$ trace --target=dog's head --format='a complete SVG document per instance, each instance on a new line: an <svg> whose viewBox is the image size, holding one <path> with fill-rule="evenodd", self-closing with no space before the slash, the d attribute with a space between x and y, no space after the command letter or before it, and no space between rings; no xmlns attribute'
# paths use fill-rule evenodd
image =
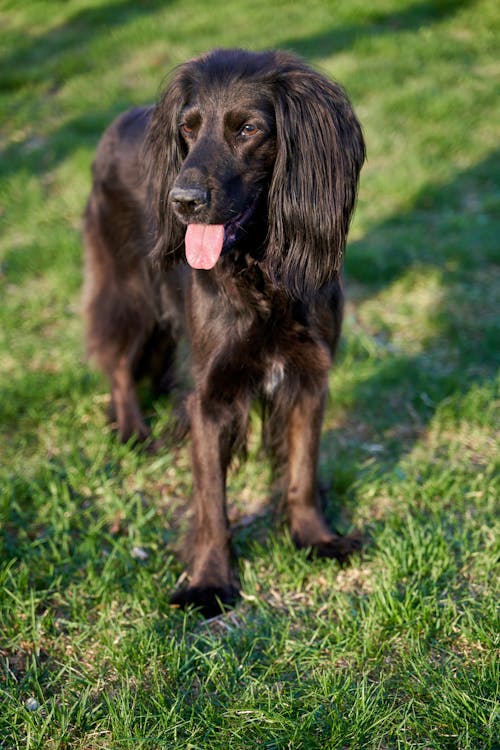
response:
<svg viewBox="0 0 500 750"><path fill-rule="evenodd" d="M340 270L350 217L355 201L359 172L366 154L360 126L342 89L292 55L282 52L253 53L240 50L218 50L183 65L176 71L154 111L146 142L149 181L155 208L157 241L154 255L166 263L177 258L184 243L187 260L194 268L213 268L220 255L243 249L259 258L273 282L287 290L290 295L301 298L334 278Z"/></svg>

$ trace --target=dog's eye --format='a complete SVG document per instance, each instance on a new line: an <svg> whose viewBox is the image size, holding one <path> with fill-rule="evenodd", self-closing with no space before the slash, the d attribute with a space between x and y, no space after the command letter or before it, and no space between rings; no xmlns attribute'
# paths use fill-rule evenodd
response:
<svg viewBox="0 0 500 750"><path fill-rule="evenodd" d="M250 123L246 123L243 127L240 132L241 135L245 137L251 137L256 135L258 131L258 128L254 125Z"/></svg>
<svg viewBox="0 0 500 750"><path fill-rule="evenodd" d="M193 134L194 128L188 125L188 124L184 122L180 124L180 129L183 134L187 136L189 136Z"/></svg>

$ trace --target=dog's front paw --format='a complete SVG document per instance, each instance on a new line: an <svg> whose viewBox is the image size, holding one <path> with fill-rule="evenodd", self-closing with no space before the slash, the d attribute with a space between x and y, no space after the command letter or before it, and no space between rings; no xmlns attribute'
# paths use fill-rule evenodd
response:
<svg viewBox="0 0 500 750"><path fill-rule="evenodd" d="M237 600L239 595L238 589L230 584L226 586L187 586L176 591L170 596L170 603L177 606L184 608L192 606L200 610L207 619L218 615L233 607Z"/></svg>

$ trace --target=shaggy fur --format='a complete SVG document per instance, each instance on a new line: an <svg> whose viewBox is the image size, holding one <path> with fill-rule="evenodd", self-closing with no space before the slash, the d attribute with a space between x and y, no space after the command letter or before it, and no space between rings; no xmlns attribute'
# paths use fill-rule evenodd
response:
<svg viewBox="0 0 500 750"><path fill-rule="evenodd" d="M327 527L319 506L316 478L319 441L330 366L340 333L342 313L341 269L345 244L365 150L360 126L343 90L289 53L218 50L178 67L156 106L132 109L117 119L102 138L93 167L93 185L85 217L86 265L85 301L88 348L110 380L113 416L122 440L147 438L148 432L136 395L136 380L146 373L159 393L173 386L176 345L183 335L189 343L193 388L187 400L191 441L195 529L189 583L172 596L179 605L194 603L210 615L237 598L237 585L230 563L230 537L226 513L225 475L235 448L244 438L251 403L258 398L263 403L265 443L281 470L285 503L293 541L319 555L345 560L359 545L355 539L337 536Z"/></svg>

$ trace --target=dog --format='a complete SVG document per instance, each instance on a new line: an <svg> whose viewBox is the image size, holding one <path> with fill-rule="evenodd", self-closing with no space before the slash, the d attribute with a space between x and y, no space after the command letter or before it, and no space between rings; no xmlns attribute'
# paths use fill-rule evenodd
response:
<svg viewBox="0 0 500 750"><path fill-rule="evenodd" d="M344 248L366 151L361 128L344 90L291 53L280 51L254 52L230 49L213 51L177 67L156 105L131 109L114 121L101 139L93 166L93 184L85 215L85 308L88 350L110 381L113 418L122 441L147 439L149 432L138 402L136 384L143 375L149 376L156 393L173 388L179 340L188 340L192 388L185 402L191 441L194 523L189 582L175 591L170 601L181 606L196 605L209 617L236 602L239 591L231 563L230 535L226 509L226 473L232 456L244 444L251 404L257 399L263 406L263 441L282 480L284 503L293 543L314 555L345 560L360 546L358 538L342 537L329 529L320 508L316 476L321 427L328 387L328 374L341 329L343 298L341 276Z"/></svg>

